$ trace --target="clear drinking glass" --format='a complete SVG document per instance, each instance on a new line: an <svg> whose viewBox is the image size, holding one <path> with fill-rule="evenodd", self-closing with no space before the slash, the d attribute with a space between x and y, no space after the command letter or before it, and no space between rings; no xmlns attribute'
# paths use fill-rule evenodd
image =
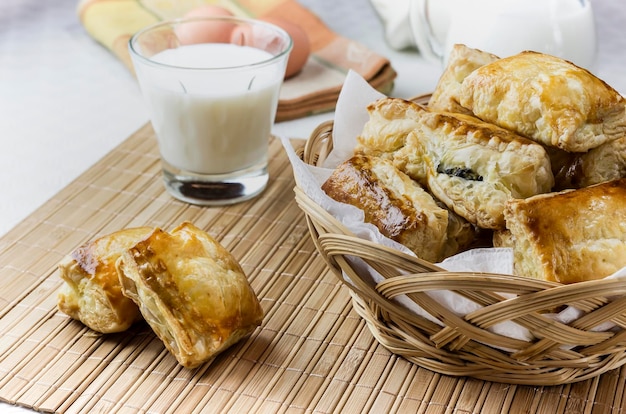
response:
<svg viewBox="0 0 626 414"><path fill-rule="evenodd" d="M161 157L164 183L169 193L182 201L202 205L225 205L249 199L262 192L268 181L268 146L288 57L292 47L292 40L284 30L262 21L233 17L181 19L159 23L138 32L129 40L129 50L136 74L157 138Z"/></svg>

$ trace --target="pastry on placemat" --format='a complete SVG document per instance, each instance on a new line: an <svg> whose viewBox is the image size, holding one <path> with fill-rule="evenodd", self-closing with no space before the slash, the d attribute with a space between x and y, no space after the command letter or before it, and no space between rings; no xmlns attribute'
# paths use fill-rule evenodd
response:
<svg viewBox="0 0 626 414"><path fill-rule="evenodd" d="M321 188L334 200L356 206L364 212L364 221L375 225L383 235L404 245L422 259L435 262L455 253L473 241L473 226L437 204L433 197L411 178L394 167L390 161L377 157L357 154L337 167Z"/></svg>
<svg viewBox="0 0 626 414"><path fill-rule="evenodd" d="M123 295L116 268L116 261L123 252L151 233L152 227L139 227L126 229L114 232L87 243L79 247L60 262L58 266L60 276L64 282L58 293L58 308L63 312L94 330L103 333L110 333L123 331L127 329L135 322L142 319L138 308L133 301Z"/></svg>
<svg viewBox="0 0 626 414"><path fill-rule="evenodd" d="M459 91L462 83L465 78L476 69L492 62L496 61L499 57L490 53L461 44L455 44L449 54L445 69L436 86L429 100L428 105L430 109L439 111L472 114L470 110L460 105L459 100Z"/></svg>
<svg viewBox="0 0 626 414"><path fill-rule="evenodd" d="M186 221L169 233L157 228L146 238L124 252L117 263L118 272L124 293L138 305L144 318L181 365L193 369L249 334L262 322L263 310L241 267L232 254L205 232Z"/></svg>
<svg viewBox="0 0 626 414"><path fill-rule="evenodd" d="M569 190L539 195L522 200L510 200L505 210L506 223L512 237L512 241L504 242L514 246L514 268L517 275L569 284L578 282L603 278L626 266L626 179L619 179L576 190Z"/></svg>
<svg viewBox="0 0 626 414"><path fill-rule="evenodd" d="M560 58L544 54L529 51L500 59L476 69L463 80L459 92L459 103L480 119L503 127L541 143L572 152L583 152L624 136L626 132L626 101L619 93L588 71Z"/></svg>

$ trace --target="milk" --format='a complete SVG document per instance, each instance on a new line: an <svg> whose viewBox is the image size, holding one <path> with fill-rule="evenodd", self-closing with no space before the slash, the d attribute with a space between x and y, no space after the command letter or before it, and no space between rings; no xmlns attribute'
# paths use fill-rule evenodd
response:
<svg viewBox="0 0 626 414"><path fill-rule="evenodd" d="M272 59L272 54L258 49L230 44L198 44L169 49L151 57L152 61L165 65L159 70L146 71L139 78L151 115L151 119L158 141L163 160L178 169L198 174L226 174L245 169L266 161L268 144L275 113L282 76L275 65L260 66L251 75L249 69L237 69L242 65L247 65ZM177 76L173 79L168 66L176 67Z"/></svg>

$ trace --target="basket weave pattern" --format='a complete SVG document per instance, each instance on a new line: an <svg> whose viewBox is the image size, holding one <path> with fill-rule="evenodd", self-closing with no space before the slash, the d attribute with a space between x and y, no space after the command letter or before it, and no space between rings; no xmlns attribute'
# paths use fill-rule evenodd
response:
<svg viewBox="0 0 626 414"><path fill-rule="evenodd" d="M532 385L554 385L577 382L626 364L626 283L617 279L606 279L567 285L507 275L477 273L447 272L433 264L372 242L358 238L296 186L296 201L305 214L310 232L317 249L335 274L349 287L354 308L364 320L377 341L390 351L432 371L453 376L466 376L497 382ZM304 162L310 165L319 165L332 149L332 134L333 122L329 121L320 125L312 134L300 154ZM454 292L479 304L483 308L465 315L458 315L433 299L428 293L439 290ZM516 339L496 333L490 328L498 323L516 323L531 332L536 340ZM583 315L568 324L561 323L546 315L572 305L582 311ZM399 296L412 301L431 317L420 316L396 300ZM363 270L363 262L385 278L377 284ZM612 329L597 332L597 326L611 323Z"/></svg>

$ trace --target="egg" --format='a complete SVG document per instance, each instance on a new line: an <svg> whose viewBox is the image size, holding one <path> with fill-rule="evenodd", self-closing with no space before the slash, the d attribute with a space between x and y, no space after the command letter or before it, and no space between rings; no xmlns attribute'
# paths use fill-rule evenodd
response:
<svg viewBox="0 0 626 414"><path fill-rule="evenodd" d="M231 34L236 24L225 21L200 21L190 22L177 26L176 30L176 34L181 44L214 43L226 43L230 41ZM232 12L225 8L213 5L204 5L191 10L182 17L187 18L220 17L226 17L233 16Z"/></svg>
<svg viewBox="0 0 626 414"><path fill-rule="evenodd" d="M280 18L267 17L258 19L282 28L290 35L293 45L287 64L285 75L285 79L289 78L299 73L305 65L310 55L311 48L309 39L305 31L299 25ZM237 27L232 31L231 38L231 43L242 45L251 44L250 40L255 35L249 27ZM266 50L271 50L272 46L270 41L266 46Z"/></svg>
<svg viewBox="0 0 626 414"><path fill-rule="evenodd" d="M305 65L310 55L310 42L307 34L301 26L281 18L273 18L268 17L260 19L280 27L284 30L291 36L293 43L293 47L288 60L285 77L287 79L299 73Z"/></svg>

